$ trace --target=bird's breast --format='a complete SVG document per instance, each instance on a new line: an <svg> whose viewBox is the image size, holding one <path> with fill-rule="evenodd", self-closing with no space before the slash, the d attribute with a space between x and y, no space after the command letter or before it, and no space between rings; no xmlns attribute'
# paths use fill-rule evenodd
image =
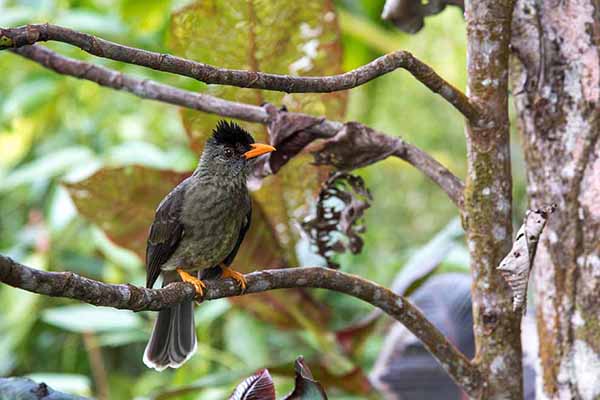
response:
<svg viewBox="0 0 600 400"><path fill-rule="evenodd" d="M205 268L214 266L223 261L235 246L241 229L242 224L249 209L249 204L247 189L240 190L229 188L216 188L204 187L198 190L193 189L187 193L182 212L182 219L184 227L184 235L180 247L180 258L184 258L186 263L191 263L197 268Z"/></svg>

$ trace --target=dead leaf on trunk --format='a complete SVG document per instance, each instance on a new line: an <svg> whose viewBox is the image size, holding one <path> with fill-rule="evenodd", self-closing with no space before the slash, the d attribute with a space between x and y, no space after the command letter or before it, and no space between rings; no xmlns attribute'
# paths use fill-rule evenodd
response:
<svg viewBox="0 0 600 400"><path fill-rule="evenodd" d="M527 211L524 221L517 234L515 241L511 250L500 263L497 269L501 271L502 275L513 291L513 310L515 311L521 308L525 314L526 306L526 298L529 275L532 267L539 239L547 221L549 215L555 210L556 206L555 204L539 209Z"/></svg>
<svg viewBox="0 0 600 400"><path fill-rule="evenodd" d="M329 178L323 185L318 197L315 215L308 218L302 223L302 227L311 241L317 248L318 252L327 262L327 267L339 269L339 265L331 259L334 255L348 250L353 254L359 253L363 246L363 240L359 235L365 231L365 227L361 222L364 211L369 208L372 198L361 177L342 172L336 172L331 174Z"/></svg>

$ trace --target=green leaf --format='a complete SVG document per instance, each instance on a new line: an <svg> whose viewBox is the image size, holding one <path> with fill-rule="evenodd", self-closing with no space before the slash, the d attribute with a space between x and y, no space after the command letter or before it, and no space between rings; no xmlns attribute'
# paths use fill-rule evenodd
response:
<svg viewBox="0 0 600 400"><path fill-rule="evenodd" d="M258 368L268 363L269 359L269 347L267 342L268 332L265 325L254 319L245 313L239 311L230 313L224 331L226 347L229 352L235 354L249 367Z"/></svg>
<svg viewBox="0 0 600 400"><path fill-rule="evenodd" d="M57 84L57 80L52 78L41 78L22 83L15 88L7 97L4 101L2 107L2 119L9 120L16 117L29 115L41 105L46 103L49 97L53 96L56 90Z"/></svg>
<svg viewBox="0 0 600 400"><path fill-rule="evenodd" d="M138 329L133 330L119 331L115 332L109 331L98 335L98 342L100 346L119 346L128 345L134 343L144 343L148 341L148 333Z"/></svg>
<svg viewBox="0 0 600 400"><path fill-rule="evenodd" d="M45 310L42 314L42 319L47 323L68 331L80 333L89 332L105 332L136 329L142 325L138 315L126 310L120 310L109 308L103 308L82 304L78 305L59 307Z"/></svg>
<svg viewBox="0 0 600 400"><path fill-rule="evenodd" d="M53 177L58 176L68 171L72 166L89 162L94 160L95 156L88 148L81 146L73 146L58 151L52 152L45 156L38 158L31 162L19 167L11 172L0 181L0 192L8 191L19 185L30 184L40 181L44 181Z"/></svg>
<svg viewBox="0 0 600 400"><path fill-rule="evenodd" d="M68 190L80 214L99 226L113 242L134 251L143 259L145 254L147 234L154 217L155 210L162 198L188 174L165 171L138 166L101 169L91 176L79 182L63 184Z"/></svg>
<svg viewBox="0 0 600 400"><path fill-rule="evenodd" d="M127 31L123 21L116 17L93 12L74 9L63 13L52 22L57 25L66 26L74 30L83 31L87 33L103 36L111 36L124 35Z"/></svg>
<svg viewBox="0 0 600 400"><path fill-rule="evenodd" d="M123 20L127 21L130 26L135 26L137 32L147 33L161 28L167 18L171 4L171 0L154 0L150 1L128 0L123 0L119 2L120 4L120 13Z"/></svg>

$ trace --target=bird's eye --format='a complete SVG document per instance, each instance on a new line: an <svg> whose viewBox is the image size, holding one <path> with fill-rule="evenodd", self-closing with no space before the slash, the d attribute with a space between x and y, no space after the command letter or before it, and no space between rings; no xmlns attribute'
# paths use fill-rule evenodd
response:
<svg viewBox="0 0 600 400"><path fill-rule="evenodd" d="M229 148L226 148L224 151L225 156L229 158L233 156L233 150Z"/></svg>

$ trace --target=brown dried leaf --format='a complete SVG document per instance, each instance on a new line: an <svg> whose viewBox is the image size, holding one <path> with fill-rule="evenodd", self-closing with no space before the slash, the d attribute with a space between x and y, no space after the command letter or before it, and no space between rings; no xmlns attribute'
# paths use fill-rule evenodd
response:
<svg viewBox="0 0 600 400"><path fill-rule="evenodd" d="M329 268L339 268L339 265L332 260L333 255L348 250L354 255L362 251L363 241L360 235L366 228L360 223L365 210L369 208L372 197L362 178L342 172L336 172L331 174L329 178L322 186L317 202L315 215L308 218L302 223L302 227L311 241L317 248L319 254L326 259Z"/></svg>
<svg viewBox="0 0 600 400"><path fill-rule="evenodd" d="M247 378L238 385L228 400L275 400L276 397L274 383L267 369L262 369L255 374Z"/></svg>
<svg viewBox="0 0 600 400"><path fill-rule="evenodd" d="M285 107L278 109L273 104L265 104L264 107L269 115L269 123L268 127L270 144L277 148L277 152L272 152L261 158L255 166L252 178L258 181L269 175L277 173L281 168L285 164L298 154L317 137L307 130L322 120L322 118L316 119L305 114L288 113Z"/></svg>
<svg viewBox="0 0 600 400"><path fill-rule="evenodd" d="M295 389L282 400L326 400L327 396L321 384L314 379L310 370L304 361L302 355L295 360Z"/></svg>
<svg viewBox="0 0 600 400"><path fill-rule="evenodd" d="M104 168L85 179L75 183L63 183L69 192L80 214L99 226L106 233L109 238L117 244L133 251L143 259L145 255L148 230L153 220L156 208L164 196L175 186L189 175L172 171L158 170L140 166L127 166L116 168Z"/></svg>
<svg viewBox="0 0 600 400"><path fill-rule="evenodd" d="M332 165L340 170L347 171L366 166L384 159L403 148L404 142L400 139L384 135L368 127L356 122L348 122L343 127L334 137L323 142L320 147L313 153L316 165ZM360 147L360 152L355 151Z"/></svg>
<svg viewBox="0 0 600 400"><path fill-rule="evenodd" d="M547 221L548 217L555 209L557 205L553 205L540 209L527 211L523 224L517 233L515 241L511 250L500 263L497 269L501 271L502 275L513 291L513 310L515 311L522 307L524 314L526 309L526 298L529 275L532 267L539 239Z"/></svg>
<svg viewBox="0 0 600 400"><path fill-rule="evenodd" d="M381 19L392 22L401 30L408 33L417 33L424 25L424 17L437 14L444 10L446 5L454 5L464 9L464 0L431 0L427 1L417 0L387 0L382 11Z"/></svg>

